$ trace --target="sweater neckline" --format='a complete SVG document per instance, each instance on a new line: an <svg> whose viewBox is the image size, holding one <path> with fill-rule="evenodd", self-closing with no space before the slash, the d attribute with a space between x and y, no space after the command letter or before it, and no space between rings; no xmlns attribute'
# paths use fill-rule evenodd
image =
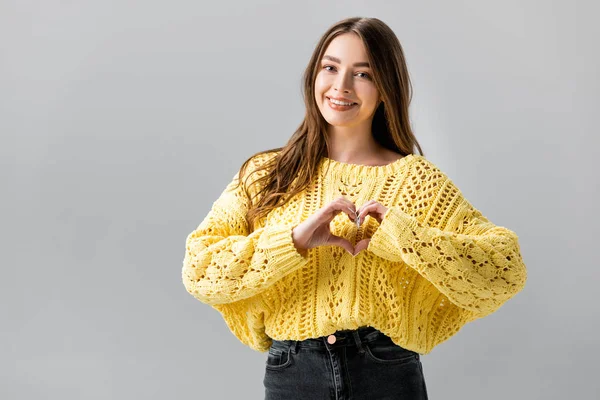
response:
<svg viewBox="0 0 600 400"><path fill-rule="evenodd" d="M333 171L338 171L344 174L358 174L382 176L389 175L397 171L407 163L419 157L419 155L409 154L387 164L375 166L342 162L323 156L321 161L322 165L326 170Z"/></svg>

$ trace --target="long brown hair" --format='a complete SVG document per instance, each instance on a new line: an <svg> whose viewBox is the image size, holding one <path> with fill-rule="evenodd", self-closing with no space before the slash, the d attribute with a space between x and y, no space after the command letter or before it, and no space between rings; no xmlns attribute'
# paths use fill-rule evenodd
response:
<svg viewBox="0 0 600 400"><path fill-rule="evenodd" d="M285 146L262 151L254 154L243 163L239 171L239 176L243 177L249 162L257 155L273 152L279 152L276 156L256 168L254 172L265 171L259 179L255 180L252 184L263 182L260 190L256 191L257 202L252 204L245 216L249 226L253 231L256 221L266 216L272 209L285 204L291 197L303 190L312 180L323 156L327 157L329 146L327 131L328 123L321 114L314 97L314 84L318 73L321 60L328 45L336 37L345 33L354 33L362 39L368 55L368 61L373 71L373 80L381 96L382 101L376 111L372 123L372 133L375 140L383 146L404 156L412 154L416 147L420 154L424 155L422 150L411 129L409 118L409 107L412 97L412 87L402 47L396 35L385 23L376 18L351 17L340 21L331 26L320 39L303 74L303 94L306 110L304 119ZM248 193L246 182L249 176L244 181L246 193Z"/></svg>

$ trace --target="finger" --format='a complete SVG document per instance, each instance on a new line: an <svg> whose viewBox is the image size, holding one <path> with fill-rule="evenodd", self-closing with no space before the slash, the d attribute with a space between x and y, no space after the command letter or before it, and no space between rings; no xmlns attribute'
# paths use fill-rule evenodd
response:
<svg viewBox="0 0 600 400"><path fill-rule="evenodd" d="M340 210L346 213L351 220L354 221L356 217L356 208L354 204L343 196L341 196L335 201L331 204L334 205L335 209Z"/></svg>
<svg viewBox="0 0 600 400"><path fill-rule="evenodd" d="M357 212L355 204L343 196L342 195L339 199L339 200L347 204L347 212L349 220L353 222L354 224L357 220Z"/></svg>
<svg viewBox="0 0 600 400"><path fill-rule="evenodd" d="M369 216L371 204L366 204L362 206L361 207L357 213L357 218L364 222L365 219L368 214Z"/></svg>
<svg viewBox="0 0 600 400"><path fill-rule="evenodd" d="M373 202L375 203L370 204L365 207L360 211L359 216L363 222L366 217L367 216L375 217L380 224L382 222L381 215L379 208L379 203Z"/></svg>
<svg viewBox="0 0 600 400"><path fill-rule="evenodd" d="M351 210L352 214L353 215L347 214L348 215L348 219L352 221L353 222L355 221L356 217L356 212L351 209L353 208L347 207L350 212Z"/></svg>
<svg viewBox="0 0 600 400"><path fill-rule="evenodd" d="M354 247L351 242L350 242L346 239L342 237L335 235L331 234L329 241L326 243L329 244L339 246L345 249L348 253L353 254L354 254Z"/></svg>
<svg viewBox="0 0 600 400"><path fill-rule="evenodd" d="M368 201L362 205L361 206L361 207L357 209L357 216L359 215L362 210L364 210L364 208L376 202L374 200L370 200Z"/></svg>
<svg viewBox="0 0 600 400"><path fill-rule="evenodd" d="M364 239L358 242L354 248L354 255L358 254L361 251L366 249L367 248L370 241L370 238L366 238L368 239Z"/></svg>
<svg viewBox="0 0 600 400"><path fill-rule="evenodd" d="M321 223L330 223L340 212L344 212L348 215L348 211L343 208L346 206L342 206L340 202L334 201L324 207L322 213L321 217L319 221Z"/></svg>
<svg viewBox="0 0 600 400"><path fill-rule="evenodd" d="M348 205L347 206L350 212L351 212L354 214L356 214L356 205L351 201L345 197L343 196L342 196L338 199L343 202Z"/></svg>

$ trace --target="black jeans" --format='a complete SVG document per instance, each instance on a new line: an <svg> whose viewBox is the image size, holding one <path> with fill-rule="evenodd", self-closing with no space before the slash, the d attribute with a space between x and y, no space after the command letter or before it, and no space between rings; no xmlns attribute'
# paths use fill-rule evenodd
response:
<svg viewBox="0 0 600 400"><path fill-rule="evenodd" d="M263 384L265 388L265 400L292 400L297 399L308 400L382 400L386 399L421 400L428 400L426 385L419 353L397 346L389 337L372 327L360 327L359 329L338 331L334 334L336 342L332 343L331 335L299 341L289 340L274 340L267 354Z"/></svg>

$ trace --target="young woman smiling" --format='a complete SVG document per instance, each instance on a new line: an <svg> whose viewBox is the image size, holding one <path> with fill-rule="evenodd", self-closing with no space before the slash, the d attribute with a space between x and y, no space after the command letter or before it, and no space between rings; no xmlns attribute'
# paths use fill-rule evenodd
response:
<svg viewBox="0 0 600 400"><path fill-rule="evenodd" d="M182 278L188 293L219 311L233 334L252 349L266 353L264 383L266 399L428 399L421 357L458 332L467 323L492 313L524 287L527 276L515 232L492 223L468 202L449 177L425 157L410 127L408 112L412 89L402 48L392 30L377 18L349 18L330 26L318 43L304 73L305 119L284 147L263 151L247 159L213 205L203 222L187 236Z"/></svg>

